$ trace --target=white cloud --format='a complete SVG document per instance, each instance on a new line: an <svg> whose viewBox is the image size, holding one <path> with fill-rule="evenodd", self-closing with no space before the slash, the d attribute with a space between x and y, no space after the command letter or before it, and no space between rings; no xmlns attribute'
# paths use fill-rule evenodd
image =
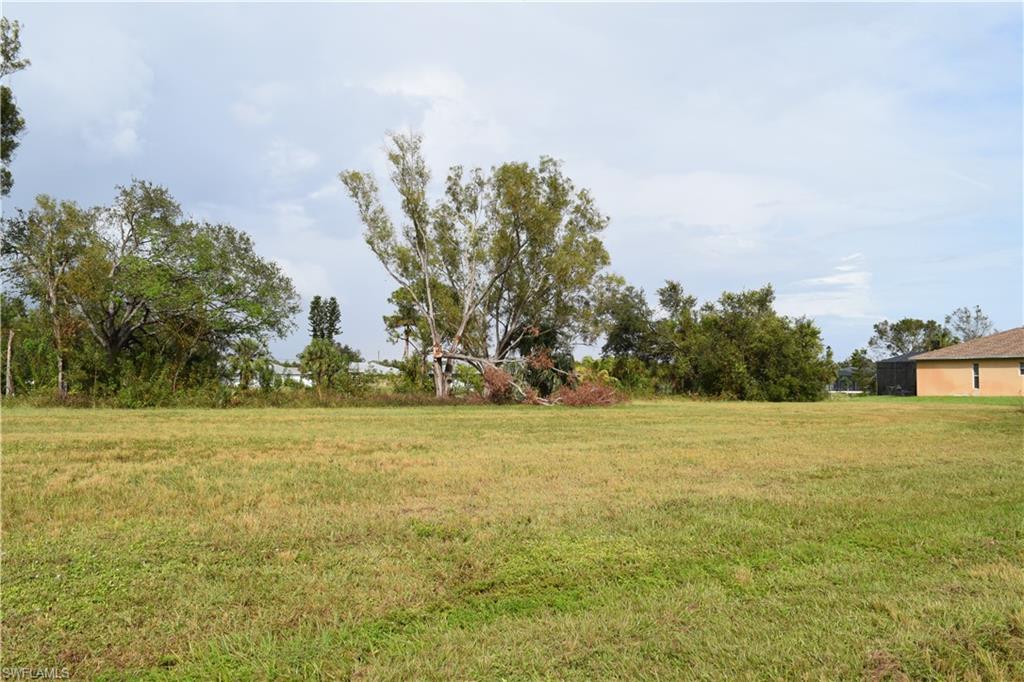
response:
<svg viewBox="0 0 1024 682"><path fill-rule="evenodd" d="M775 306L781 313L792 316L821 316L858 319L875 317L871 301L871 289L872 273L867 269L863 255L856 253L838 259L840 264L834 267L834 273L801 280L787 288L796 290L778 294Z"/></svg>
<svg viewBox="0 0 1024 682"><path fill-rule="evenodd" d="M291 279L296 289L304 300L308 301L313 296L324 292L331 291L330 280L326 267L317 261L308 259L298 260L278 256L274 259Z"/></svg>
<svg viewBox="0 0 1024 682"><path fill-rule="evenodd" d="M441 99L454 100L464 99L466 94L466 86L462 78L454 72L438 69L420 69L388 73L370 80L366 87L380 95L396 95L437 100Z"/></svg>
<svg viewBox="0 0 1024 682"><path fill-rule="evenodd" d="M50 40L31 45L32 74L47 122L62 130L73 130L84 140L93 152L105 157L132 157L140 152L143 140L141 132L145 111L153 97L154 74L143 54L142 42L107 23L87 19L68 23L58 22L46 28L56 35Z"/></svg>
<svg viewBox="0 0 1024 682"><path fill-rule="evenodd" d="M88 124L83 129L82 134L91 146L105 155L125 157L132 157L141 151L142 142L139 131L142 120L142 112L136 108L117 112L110 116Z"/></svg>
<svg viewBox="0 0 1024 682"><path fill-rule="evenodd" d="M463 164L472 161L483 164L493 162L495 155L504 152L509 147L510 135L506 127L496 119L459 74L449 70L433 68L418 68L410 70L391 72L369 80L364 87L379 95L404 97L423 101L422 120L408 127L424 133L424 155L434 167L445 168L456 163Z"/></svg>
<svg viewBox="0 0 1024 682"><path fill-rule="evenodd" d="M334 181L326 183L317 189L310 192L305 196L310 199L317 200L332 197L338 195L341 191L342 185L339 179L335 179Z"/></svg>
<svg viewBox="0 0 1024 682"><path fill-rule="evenodd" d="M797 183L776 177L708 171L651 174L630 172L601 165L585 165L572 168L582 184L591 188L599 199L601 208L615 221L634 222L638 220L655 223L664 228L676 229L687 226L697 226L708 229L718 235L742 235L748 238L758 230L770 224L781 216L808 213L820 207L823 200Z"/></svg>
<svg viewBox="0 0 1024 682"><path fill-rule="evenodd" d="M287 94L287 88L284 84L276 82L267 82L256 85L244 87L241 95L231 104L231 113L238 122L244 125L252 127L260 127L265 126L272 122L275 116L274 108Z"/></svg>
<svg viewBox="0 0 1024 682"><path fill-rule="evenodd" d="M278 179L285 179L300 174L317 166L320 159L317 153L285 140L279 138L272 141L264 155L264 161L271 175Z"/></svg>

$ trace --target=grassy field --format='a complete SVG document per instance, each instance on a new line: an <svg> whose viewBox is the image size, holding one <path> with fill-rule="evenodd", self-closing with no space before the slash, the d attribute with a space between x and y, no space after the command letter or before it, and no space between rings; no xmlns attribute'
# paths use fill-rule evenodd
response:
<svg viewBox="0 0 1024 682"><path fill-rule="evenodd" d="M609 409L446 407L315 410L137 411L7 409L2 416L3 666L66 667L75 677L229 679L345 677L402 679L587 678L1024 679L1024 415L1018 401L926 401L879 399L789 405L685 402L636 403Z"/></svg>

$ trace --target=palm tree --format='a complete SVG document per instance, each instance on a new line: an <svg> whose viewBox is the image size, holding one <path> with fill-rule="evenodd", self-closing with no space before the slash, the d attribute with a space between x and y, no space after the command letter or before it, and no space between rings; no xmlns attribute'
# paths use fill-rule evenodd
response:
<svg viewBox="0 0 1024 682"><path fill-rule="evenodd" d="M269 362L269 355L265 345L260 339L244 338L236 342L234 349L234 354L229 360L229 368L238 378L239 386L244 390L248 389L254 378L259 375Z"/></svg>
<svg viewBox="0 0 1024 682"><path fill-rule="evenodd" d="M300 368L303 373L311 378L317 391L318 397L322 398L322 391L324 386L330 386L333 379L345 366L344 359L335 343L325 338L314 338L300 355Z"/></svg>

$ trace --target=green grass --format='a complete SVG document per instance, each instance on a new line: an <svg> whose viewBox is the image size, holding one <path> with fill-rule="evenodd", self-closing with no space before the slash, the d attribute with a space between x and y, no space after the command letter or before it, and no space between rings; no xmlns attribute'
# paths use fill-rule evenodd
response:
<svg viewBox="0 0 1024 682"><path fill-rule="evenodd" d="M6 409L3 415L3 666L65 667L80 677L224 679L348 677L397 679L598 678L1024 679L1024 413L1016 402L859 399L795 405L652 401L607 409L461 407L131 411Z"/></svg>

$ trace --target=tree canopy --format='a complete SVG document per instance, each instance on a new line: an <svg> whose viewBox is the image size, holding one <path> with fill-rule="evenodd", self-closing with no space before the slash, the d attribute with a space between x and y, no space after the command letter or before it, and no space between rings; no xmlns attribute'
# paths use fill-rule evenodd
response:
<svg viewBox="0 0 1024 682"><path fill-rule="evenodd" d="M606 339L602 350L608 362L607 371L624 386L670 393L689 393L759 400L818 400L834 375L834 364L817 327L810 319L781 317L773 310L774 292L771 286L737 293L725 292L716 300L698 306L696 298L686 293L678 282L668 281L657 293L663 316L655 316L642 291L616 278L606 278L598 306L599 315L597 329Z"/></svg>
<svg viewBox="0 0 1024 682"><path fill-rule="evenodd" d="M873 325L874 332L867 346L877 360L910 353L918 353L933 350L959 342L948 328L933 320L924 320L913 318L904 318L894 322L884 320Z"/></svg>
<svg viewBox="0 0 1024 682"><path fill-rule="evenodd" d="M56 382L59 393L66 394L65 360L69 351L75 350L80 368L89 367L89 381L117 389L124 377L140 371L140 363L167 376L172 385L202 364L204 377L212 374L218 361L242 338L262 339L268 335L285 336L293 327L292 319L298 308L298 297L291 282L276 263L258 256L250 236L230 226L188 220L165 188L137 180L118 189L112 205L83 210L76 203L39 196L34 207L4 221L4 260L8 285L48 317L57 366Z"/></svg>
<svg viewBox="0 0 1024 682"><path fill-rule="evenodd" d="M577 189L555 160L543 157L538 164L505 163L490 170L450 168L441 197L429 200L430 173L421 153L421 138L417 135L391 135L388 150L391 181L400 198L404 221L397 225L384 206L375 178L359 171L346 171L340 176L355 203L365 229L365 241L403 292L393 297L400 306L391 329L404 329L405 338L412 339L412 328L423 326L429 346L436 396L447 396L456 361L467 363L479 370L521 357L523 340L553 330L570 335L581 332L588 308L588 294L595 277L609 262L599 235L608 224L586 189Z"/></svg>
<svg viewBox="0 0 1024 682"><path fill-rule="evenodd" d="M973 309L965 306L957 308L950 314L945 317L945 324L954 336L962 342L989 335L995 333L996 331L990 319L977 304Z"/></svg>

